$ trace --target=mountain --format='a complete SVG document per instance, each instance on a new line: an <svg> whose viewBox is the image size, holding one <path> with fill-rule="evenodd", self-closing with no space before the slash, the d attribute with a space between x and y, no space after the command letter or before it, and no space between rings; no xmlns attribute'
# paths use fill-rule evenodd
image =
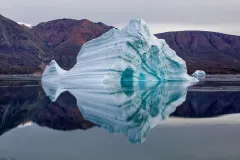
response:
<svg viewBox="0 0 240 160"><path fill-rule="evenodd" d="M52 59L56 60L59 65L65 69L70 69L75 65L76 61L76 57L84 43L90 40L98 37L112 28L114 27L108 26L100 22L96 23L90 21L85 19L81 20L67 19L60 19L41 23L32 28L31 27L31 32L38 37L42 39L47 42L51 47L49 57L45 60L47 64Z"/></svg>
<svg viewBox="0 0 240 160"><path fill-rule="evenodd" d="M215 73L240 73L240 36L236 36L212 32L200 31L181 31L177 32L171 32L156 34L157 37L161 39L165 39L168 44L171 48L175 50L178 55L185 60L189 71L191 73L198 69L206 71L207 74Z"/></svg>
<svg viewBox="0 0 240 160"><path fill-rule="evenodd" d="M40 72L44 69L45 65L54 59L58 62L60 66L66 69L70 69L74 65L76 61L76 57L81 47L85 42L95 38L101 35L106 32L113 27L104 24L100 22L96 23L86 20L60 19L47 22L43 22L35 26L30 27L24 23L17 23L1 15L0 16L0 74L22 74Z"/></svg>
<svg viewBox="0 0 240 160"><path fill-rule="evenodd" d="M0 15L0 66L1 66L0 70L0 74L15 73L33 73L37 71L41 70L40 67L42 63L42 58L49 52L50 46L44 41L38 37L33 35L29 30L15 22L11 20Z"/></svg>

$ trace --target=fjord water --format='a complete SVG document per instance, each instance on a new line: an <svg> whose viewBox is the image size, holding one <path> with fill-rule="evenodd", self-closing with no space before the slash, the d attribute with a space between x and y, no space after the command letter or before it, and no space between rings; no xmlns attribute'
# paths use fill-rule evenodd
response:
<svg viewBox="0 0 240 160"><path fill-rule="evenodd" d="M141 159L239 159L240 119L240 81L236 76L228 77L210 76L204 81L190 87L183 83L169 83L149 84L142 86L127 88L119 88L112 86L106 89L98 88L86 89L74 87L48 86L42 86L39 81L35 81L1 82L0 89L0 158L21 160L46 159Z"/></svg>

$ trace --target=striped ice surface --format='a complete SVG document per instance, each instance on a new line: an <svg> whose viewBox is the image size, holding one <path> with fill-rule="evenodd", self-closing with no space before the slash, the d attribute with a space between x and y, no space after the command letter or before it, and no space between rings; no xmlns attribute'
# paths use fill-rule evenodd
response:
<svg viewBox="0 0 240 160"><path fill-rule="evenodd" d="M55 83L57 82L65 84L78 84L91 85L91 83L99 82L108 85L113 82L113 84L117 82L119 86L126 87L131 86L140 82L145 83L151 81L184 81L197 82L197 79L188 75L185 61L175 54L177 53L169 47L165 41L166 40L159 39L152 34L146 24L142 19L135 19L130 21L126 27L121 30L114 28L109 31L98 38L92 40L85 43L82 47L77 57L77 63L71 70L67 71L62 70L54 61L47 66L43 74L42 79L42 83Z"/></svg>

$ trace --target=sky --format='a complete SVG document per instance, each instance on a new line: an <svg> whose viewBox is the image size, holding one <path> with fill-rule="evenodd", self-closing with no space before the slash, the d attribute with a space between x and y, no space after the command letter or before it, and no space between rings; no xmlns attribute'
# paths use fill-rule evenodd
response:
<svg viewBox="0 0 240 160"><path fill-rule="evenodd" d="M189 30L201 30L221 32L231 34L240 35L240 0L0 0L0 14L18 22L22 22L35 25L39 23L55 19L65 18L80 19L88 19L95 22L102 22L108 25L112 25L118 28L123 28L132 18L141 18L145 20L153 33L159 33L168 31Z"/></svg>

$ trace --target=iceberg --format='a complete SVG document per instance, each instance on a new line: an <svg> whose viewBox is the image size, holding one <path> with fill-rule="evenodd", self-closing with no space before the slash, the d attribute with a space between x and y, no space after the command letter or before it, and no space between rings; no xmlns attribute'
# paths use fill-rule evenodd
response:
<svg viewBox="0 0 240 160"><path fill-rule="evenodd" d="M100 85L98 87L86 88L78 87L75 85L62 86L64 85L43 85L43 88L47 96L54 102L62 93L67 91L75 97L79 109L84 119L91 122L113 134L118 133L125 135L131 143L143 143L152 129L163 122L169 115L175 111L177 107L185 101L187 93L187 89L190 84L185 82L165 82L157 83L148 83L148 86L136 86L132 89L126 88L117 88L119 87L106 88Z"/></svg>
<svg viewBox="0 0 240 160"><path fill-rule="evenodd" d="M200 80L201 79L205 79L206 77L206 73L202 70L197 70L191 75L194 77Z"/></svg>
<svg viewBox="0 0 240 160"><path fill-rule="evenodd" d="M188 75L185 61L178 56L177 56L175 51L171 49L163 39L159 39L152 34L143 19L135 19L130 21L126 27L121 30L114 28L110 30L98 38L92 40L85 43L82 47L77 57L77 62L75 66L68 71L66 71L60 68L55 61L52 61L46 68L42 76L42 83L49 84L61 83L90 85L94 82L99 82L106 85L117 82L119 86L125 87L131 86L140 82L142 83L152 81L184 81L197 82L197 79Z"/></svg>
<svg viewBox="0 0 240 160"><path fill-rule="evenodd" d="M53 60L48 64L50 65L47 65L42 75L42 82L46 82L50 84L54 84L58 83L56 84L60 83L60 81L64 75L64 74L68 72L60 68L56 61L54 60Z"/></svg>

